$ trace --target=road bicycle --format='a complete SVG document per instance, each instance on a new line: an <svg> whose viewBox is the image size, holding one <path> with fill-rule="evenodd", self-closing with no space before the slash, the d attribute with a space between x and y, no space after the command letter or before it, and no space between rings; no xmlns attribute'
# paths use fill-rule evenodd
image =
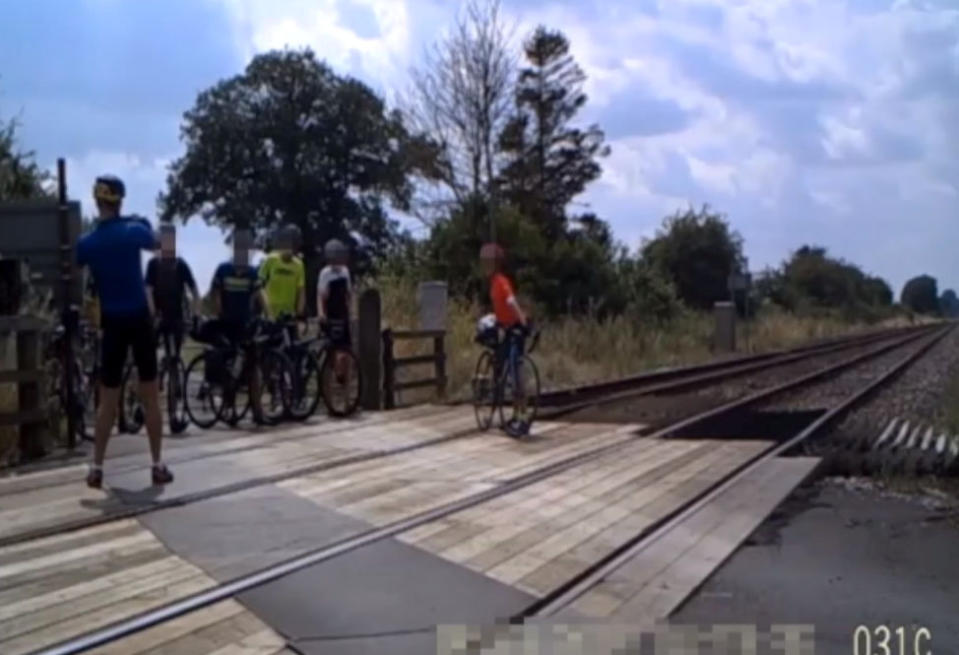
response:
<svg viewBox="0 0 959 655"><path fill-rule="evenodd" d="M350 416L356 412L359 406L362 380L358 359L351 348L333 345L339 341L340 330L346 330L346 322L327 321L320 325L318 336L294 341L290 335L290 320L282 321L284 338L282 350L291 363L294 374L290 410L290 416L297 420L305 420L315 413L321 397L329 415L338 418ZM342 362L340 371L336 370L338 358Z"/></svg>
<svg viewBox="0 0 959 655"><path fill-rule="evenodd" d="M169 430L173 434L181 434L190 423L186 412L184 391L185 367L180 354L175 347L173 327L159 325L156 331L163 347L163 354L158 361L158 393L165 396ZM129 434L137 434L142 428L145 421L145 414L139 394L139 380L134 362L128 357L124 370L120 399L120 410L118 416L119 429Z"/></svg>
<svg viewBox="0 0 959 655"><path fill-rule="evenodd" d="M276 323L282 340L278 347L282 354L286 356L291 365L292 374L292 385L289 408L289 418L296 420L305 421L315 413L322 395L321 386L320 361L316 347L319 340L317 337L297 338L298 321L288 316L281 316Z"/></svg>
<svg viewBox="0 0 959 655"><path fill-rule="evenodd" d="M189 417L187 416L184 391L185 385L185 367L179 350L177 346L174 330L178 328L182 331L182 326L161 326L158 332L163 346L163 356L159 363L158 378L159 393L165 395L169 427L171 434L181 434L189 424Z"/></svg>
<svg viewBox="0 0 959 655"><path fill-rule="evenodd" d="M50 417L57 423L51 427L56 434L61 434L70 411L73 415L76 437L82 440L93 441L98 393L98 341L95 330L85 325L81 325L71 368L70 383L73 387L73 406L68 408L68 394L63 382L63 360L66 336L66 331L63 325L58 325L50 334L44 353L44 371L45 397L50 405Z"/></svg>
<svg viewBox="0 0 959 655"><path fill-rule="evenodd" d="M119 399L120 406L118 413L118 430L130 434L137 434L142 428L145 422L145 414L139 394L139 380L136 367L131 357L128 355L124 368Z"/></svg>
<svg viewBox="0 0 959 655"><path fill-rule="evenodd" d="M479 430L487 431L498 415L498 427L512 436L519 436L520 425L528 431L537 416L540 393L540 380L537 366L530 356L538 343L540 333L518 326L505 330L501 338L499 325L479 330L475 340L484 348L478 358L472 383L473 406ZM525 353L521 348L525 343Z"/></svg>
<svg viewBox="0 0 959 655"><path fill-rule="evenodd" d="M255 424L275 425L289 415L293 384L292 366L286 356L276 347L281 338L272 324L262 320L254 320L248 327L247 332L237 344L223 337L214 337L212 345L204 335L198 335L197 340L210 346L192 360L186 371L186 409L191 421L203 428L212 427L218 420L234 428L250 413Z"/></svg>

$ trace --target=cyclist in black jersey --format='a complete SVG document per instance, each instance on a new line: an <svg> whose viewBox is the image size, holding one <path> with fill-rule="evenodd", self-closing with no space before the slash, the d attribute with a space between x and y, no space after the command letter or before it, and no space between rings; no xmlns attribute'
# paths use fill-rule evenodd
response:
<svg viewBox="0 0 959 655"><path fill-rule="evenodd" d="M185 304L187 292L190 297L191 312L194 317L198 316L199 294L190 266L176 254L175 227L168 223L160 226L160 254L148 262L145 280L148 292L148 299L152 304L153 313L157 320L157 331L167 357L174 356L179 357L184 336Z"/></svg>

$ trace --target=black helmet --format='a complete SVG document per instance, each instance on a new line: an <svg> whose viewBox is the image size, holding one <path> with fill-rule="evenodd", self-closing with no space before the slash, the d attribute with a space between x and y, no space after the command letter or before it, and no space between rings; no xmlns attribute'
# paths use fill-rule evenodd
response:
<svg viewBox="0 0 959 655"><path fill-rule="evenodd" d="M96 200L117 204L125 197L125 185L117 176L111 175L101 175L96 180L93 189L93 195Z"/></svg>

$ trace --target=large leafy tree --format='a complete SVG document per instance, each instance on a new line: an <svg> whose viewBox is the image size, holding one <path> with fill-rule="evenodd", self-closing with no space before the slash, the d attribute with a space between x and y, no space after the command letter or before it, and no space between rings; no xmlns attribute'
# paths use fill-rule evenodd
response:
<svg viewBox="0 0 959 655"><path fill-rule="evenodd" d="M901 295L901 303L919 314L936 314L939 310L939 299L936 279L928 275L921 275L911 279L905 283Z"/></svg>
<svg viewBox="0 0 959 655"><path fill-rule="evenodd" d="M386 199L405 209L411 193L410 174L419 141L410 138L397 113L388 113L382 100L368 87L355 79L338 76L309 50L275 51L256 56L242 73L203 91L183 119L182 136L187 152L170 167L167 190L159 199L162 220L187 219L194 216L227 229L243 224L261 235L289 221L301 228L309 285L318 270L320 246L329 238L338 238L354 246L357 267L361 274L390 243L397 231L383 204Z"/></svg>
<svg viewBox="0 0 959 655"><path fill-rule="evenodd" d="M947 318L954 318L959 317L959 297L953 289L946 289L939 298L940 313Z"/></svg>
<svg viewBox="0 0 959 655"><path fill-rule="evenodd" d="M643 260L673 283L681 299L692 308L707 309L715 302L729 297L728 280L730 274L742 271L744 262L741 237L730 226L723 216L713 212L707 206L698 211L691 209L666 218L654 238L644 243L642 249Z"/></svg>
<svg viewBox="0 0 959 655"><path fill-rule="evenodd" d="M609 154L602 131L596 124L582 129L571 124L588 99L583 89L585 75L570 53L570 43L563 33L540 26L525 40L523 48L527 66L520 71L515 94L516 113L500 135L500 146L509 159L501 180L504 196L525 215L533 219L549 240L563 236L567 228L566 208L570 202L602 173L598 159Z"/></svg>
<svg viewBox="0 0 959 655"><path fill-rule="evenodd" d="M20 150L17 135L18 122L12 119L5 123L0 122L0 201L6 200L25 199L51 196L49 174L38 166L34 160L34 153Z"/></svg>
<svg viewBox="0 0 959 655"><path fill-rule="evenodd" d="M791 253L790 257L778 269L768 270L757 280L756 289L760 300L767 300L791 311L841 310L845 316L858 320L881 317L882 313L878 311L891 305L894 293L884 279L866 274L856 265L830 255L824 247L805 245Z"/></svg>

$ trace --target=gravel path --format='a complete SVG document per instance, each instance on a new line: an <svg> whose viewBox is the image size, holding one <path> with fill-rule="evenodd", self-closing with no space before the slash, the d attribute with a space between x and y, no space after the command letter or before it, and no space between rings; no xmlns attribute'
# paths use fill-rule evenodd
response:
<svg viewBox="0 0 959 655"><path fill-rule="evenodd" d="M881 344L873 343L817 356L765 370L745 374L690 391L634 397L587 408L563 417L563 421L582 422L631 422L644 423L654 428L668 424L692 414L710 409L840 362L877 347Z"/></svg>

